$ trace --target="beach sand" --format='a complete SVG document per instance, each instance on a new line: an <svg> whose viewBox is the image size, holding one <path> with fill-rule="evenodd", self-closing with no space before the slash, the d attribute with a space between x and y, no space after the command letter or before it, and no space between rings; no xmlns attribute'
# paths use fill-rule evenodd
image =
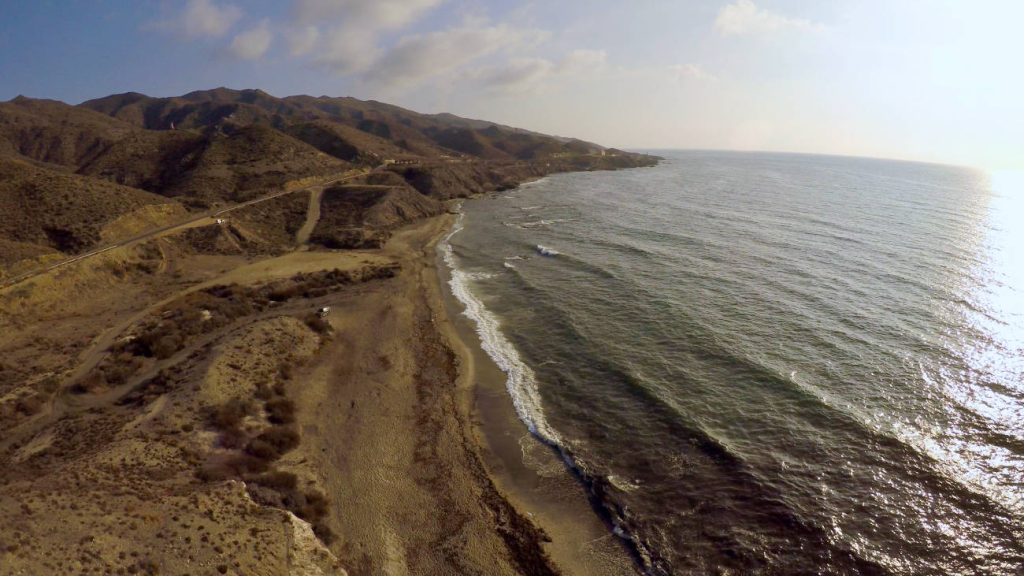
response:
<svg viewBox="0 0 1024 576"><path fill-rule="evenodd" d="M0 574L129 573L427 575L636 574L634 565L623 546L593 512L581 488L555 452L535 440L516 417L501 373L482 351L472 326L448 291L436 247L453 224L451 214L419 221L397 231L383 249L348 251L299 251L268 258L178 255L168 262L162 250L159 272L118 277L108 272L109 259L134 257L118 250L0 293L0 319L13 326L0 340L5 349L36 360L35 371L66 370L34 412L7 413L0 449ZM144 331L151 321L167 334L180 324L162 324L172 309L198 313L206 305L225 318L219 327L201 330L164 361L107 353L114 343ZM271 400L293 402L297 444L258 460L237 448L273 426L292 428L291 420L270 421ZM137 367L123 381L75 393L73 386L112 361ZM228 307L256 303L268 282L280 287L282 301L228 318ZM235 284L224 296L189 304L205 288ZM309 320L313 311L329 305L329 332ZM232 425L221 414L238 399L246 406ZM40 333L77 345L57 348ZM356 274L350 282L338 283L338 274ZM329 544L323 549L313 530Z"/></svg>
<svg viewBox="0 0 1024 576"><path fill-rule="evenodd" d="M303 439L302 457L309 459L333 501L330 523L338 538L331 548L350 574L609 574L636 573L628 554L590 509L581 489L554 453L531 438L515 416L503 388L504 376L482 353L466 320L455 316L458 304L444 290L435 247L452 224L450 215L413 225L397 233L383 250L402 264L402 272L393 280L354 291L334 306L331 317L335 337L299 378L295 393Z"/></svg>

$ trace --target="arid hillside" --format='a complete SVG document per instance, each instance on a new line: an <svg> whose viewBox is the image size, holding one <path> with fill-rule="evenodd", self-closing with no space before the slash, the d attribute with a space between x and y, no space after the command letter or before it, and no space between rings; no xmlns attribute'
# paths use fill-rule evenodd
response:
<svg viewBox="0 0 1024 576"><path fill-rule="evenodd" d="M448 200L509 188L553 172L652 166L658 159L446 114L426 115L373 101L305 96L277 98L261 91L217 89L167 99L129 93L74 105L20 97L0 105L0 526L0 574L304 574L309 576L382 574L560 574L549 555L550 537L505 498L484 467L465 396L473 370L445 321L434 248L453 223Z"/></svg>
<svg viewBox="0 0 1024 576"><path fill-rule="evenodd" d="M361 183L375 188L356 202L336 202L330 193L313 241L332 246L374 244L387 236L388 229L442 210L437 202L510 187L555 172L648 166L658 162L655 157L618 151L582 141L551 136L449 114L422 114L387 104L350 98L295 96L279 98L262 91L219 88L168 98L156 98L137 93L118 94L72 106L58 101L18 97L0 105L0 201L5 217L0 226L0 280L56 259L112 244L151 225L166 225L191 214L211 214L237 204L362 174ZM238 242L270 253L292 247L300 221L290 215L287 224L267 206L258 205L240 215L250 221L250 228L231 226L231 235L191 232L204 244L233 249ZM343 223L344 233L327 223ZM140 208L158 204L166 206L158 210ZM290 200L279 201L301 212Z"/></svg>
<svg viewBox="0 0 1024 576"><path fill-rule="evenodd" d="M356 157L348 147L337 145L339 140L379 158L381 153L394 154L393 158L428 160L449 159L482 159L496 161L540 161L572 155L601 154L603 147L577 140L550 136L484 121L467 119L449 114L423 114L380 102L343 98L299 96L278 98L259 90L235 90L219 88L172 98L154 98L135 93L115 95L83 103L81 107L106 114L139 127L155 130L175 128L202 129L225 124L262 124L286 131L327 153L348 161ZM359 133L376 137L377 141L368 140ZM381 141L391 143L394 147L380 146ZM334 132L334 138L327 138L324 132Z"/></svg>
<svg viewBox="0 0 1024 576"><path fill-rule="evenodd" d="M118 218L146 206L170 203L166 198L140 190L119 185L105 180L48 169L17 159L0 158L0 235L0 241L6 241L0 253L0 267L9 264L23 256L55 252L74 254L93 246L101 240L101 231ZM15 250L15 243L21 247Z"/></svg>

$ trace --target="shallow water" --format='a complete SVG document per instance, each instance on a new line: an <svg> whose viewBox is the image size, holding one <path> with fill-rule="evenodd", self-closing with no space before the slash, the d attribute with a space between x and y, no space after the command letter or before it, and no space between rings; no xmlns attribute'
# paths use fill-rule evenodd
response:
<svg viewBox="0 0 1024 576"><path fill-rule="evenodd" d="M1024 221L1024 192L980 172L946 166L815 156L671 151L659 168L557 175L514 191L464 203L464 215L445 248L454 291L476 323L487 352L509 376L509 389L518 413L534 433L562 451L651 573L1020 574L1024 565L1024 316L1020 271L1024 242L1014 228Z"/></svg>

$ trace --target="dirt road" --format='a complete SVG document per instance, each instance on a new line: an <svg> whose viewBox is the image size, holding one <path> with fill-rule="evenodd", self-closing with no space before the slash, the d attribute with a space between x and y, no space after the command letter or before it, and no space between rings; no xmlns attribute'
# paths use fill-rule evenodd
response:
<svg viewBox="0 0 1024 576"><path fill-rule="evenodd" d="M321 202L323 187L319 188L314 188L310 190L310 199L305 222L296 234L296 243L300 246L308 244L309 238L319 221L321 212Z"/></svg>
<svg viewBox="0 0 1024 576"><path fill-rule="evenodd" d="M115 249L130 246L164 235L190 228L214 224L216 220L234 211L256 204L264 202L289 194L317 190L316 217L319 218L319 194L324 188L362 176L370 171L363 169L340 177L327 182L293 190L284 190L218 210L194 216L184 221L151 230L113 244L82 253L40 269L0 281L0 288L11 286L85 259L99 255Z"/></svg>

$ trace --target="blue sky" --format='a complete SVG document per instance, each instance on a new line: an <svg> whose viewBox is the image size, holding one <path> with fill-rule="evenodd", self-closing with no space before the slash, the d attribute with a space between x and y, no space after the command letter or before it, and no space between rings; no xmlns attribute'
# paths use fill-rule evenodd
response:
<svg viewBox="0 0 1024 576"><path fill-rule="evenodd" d="M275 95L304 94L375 98L426 112L446 111L624 147L756 149L847 154L916 159L998 168L1024 168L1024 77L1019 59L1024 52L1024 3L1010 0L562 0L558 2L475 0L6 0L0 4L0 100L22 94L74 102L128 90L163 96L219 86L261 88Z"/></svg>

